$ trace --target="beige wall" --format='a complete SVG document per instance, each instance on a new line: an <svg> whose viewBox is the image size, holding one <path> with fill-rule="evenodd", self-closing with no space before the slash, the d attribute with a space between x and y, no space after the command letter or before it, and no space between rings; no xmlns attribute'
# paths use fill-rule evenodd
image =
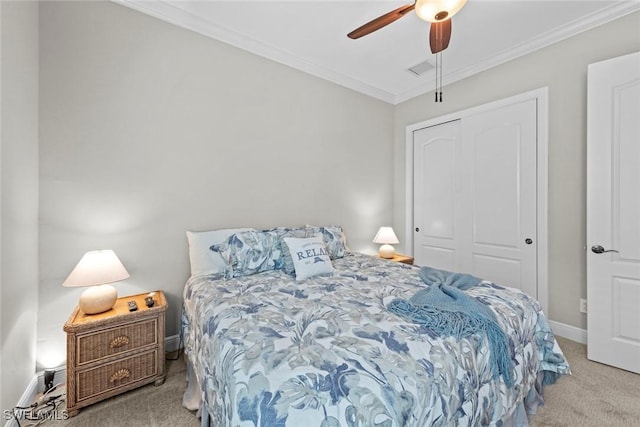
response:
<svg viewBox="0 0 640 427"><path fill-rule="evenodd" d="M415 98L398 105L395 110L394 227L397 232L403 233L405 228L405 130L408 125L545 86L549 87L549 187L548 191L549 249L549 317L553 320L586 330L586 315L579 313L578 299L586 297L586 269L585 256L586 234L586 89L588 64L640 50L640 11L556 44L445 87L443 104L434 104L432 93Z"/></svg>
<svg viewBox="0 0 640 427"><path fill-rule="evenodd" d="M38 357L64 358L64 338L62 327L76 303L81 290L59 286L86 250L113 248L132 276L117 287L122 296L161 288L168 294L169 308L167 335L177 334L183 286L189 274L186 231L236 226L268 227L309 223L344 225L352 250L375 249L371 241L379 226L392 222L393 188L393 106L112 3L102 2L42 2L40 36L41 64L40 217L40 297Z"/></svg>
<svg viewBox="0 0 640 427"><path fill-rule="evenodd" d="M1 199L0 222L0 419L4 419L4 410L10 410L15 405L33 377L35 365L36 337L36 322L38 306L38 93L38 4L34 2L21 2L1 1L0 6L1 61L0 76L1 103L0 116L0 191Z"/></svg>

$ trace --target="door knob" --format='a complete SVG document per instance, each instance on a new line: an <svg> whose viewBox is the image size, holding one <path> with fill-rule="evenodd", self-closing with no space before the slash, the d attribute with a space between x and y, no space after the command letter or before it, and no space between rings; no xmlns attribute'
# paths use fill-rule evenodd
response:
<svg viewBox="0 0 640 427"><path fill-rule="evenodd" d="M415 229L416 232L419 232L420 230L419 226L418 228L417 226Z"/></svg>
<svg viewBox="0 0 640 427"><path fill-rule="evenodd" d="M600 245L595 245L591 247L591 250L593 253L600 254L607 252L614 252L618 253L620 251L611 249L606 250Z"/></svg>

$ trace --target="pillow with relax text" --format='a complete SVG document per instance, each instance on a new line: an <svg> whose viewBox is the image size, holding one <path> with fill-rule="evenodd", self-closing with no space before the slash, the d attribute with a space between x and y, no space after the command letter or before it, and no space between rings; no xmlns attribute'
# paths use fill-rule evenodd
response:
<svg viewBox="0 0 640 427"><path fill-rule="evenodd" d="M325 274L331 274L334 270L328 253L323 241L322 236L313 236L315 237L301 238L286 237L283 239L289 250L294 265L296 280L301 280L318 275Z"/></svg>

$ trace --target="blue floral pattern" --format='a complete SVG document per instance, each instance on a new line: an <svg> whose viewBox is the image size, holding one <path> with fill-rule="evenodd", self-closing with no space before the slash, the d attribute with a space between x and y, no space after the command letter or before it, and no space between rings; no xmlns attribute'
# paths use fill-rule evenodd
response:
<svg viewBox="0 0 640 427"><path fill-rule="evenodd" d="M225 269L225 277L228 278L246 276L270 270L283 269L283 260L280 240L276 232L272 231L264 231L248 230L233 234L223 243L212 245L209 250L220 253L226 264Z"/></svg>
<svg viewBox="0 0 640 427"><path fill-rule="evenodd" d="M326 247L332 260L344 257L348 250L346 240L346 236L341 226L336 225L320 226L307 225L307 229L312 231L312 235L322 235Z"/></svg>
<svg viewBox="0 0 640 427"><path fill-rule="evenodd" d="M349 254L333 261L335 272L331 277L317 276L298 282L280 269L223 281L219 276L191 277L184 288L183 332L186 352L194 368L203 396L203 406L216 426L359 427L501 425L522 416L523 409L534 408L541 401L539 384L547 384L570 371L537 301L519 291L485 282L467 292L491 307L510 339L514 362L515 387L508 388L500 378L493 380L486 343L480 335L460 340L438 336L424 327L406 322L387 311L386 306L393 298L408 298L424 286L415 267L358 254Z"/></svg>

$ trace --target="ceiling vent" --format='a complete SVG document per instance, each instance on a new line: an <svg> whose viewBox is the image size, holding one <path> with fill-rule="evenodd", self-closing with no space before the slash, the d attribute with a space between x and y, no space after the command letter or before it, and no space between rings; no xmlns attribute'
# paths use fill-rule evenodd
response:
<svg viewBox="0 0 640 427"><path fill-rule="evenodd" d="M428 60L426 60L409 68L406 70L417 76L419 76L435 68Z"/></svg>

